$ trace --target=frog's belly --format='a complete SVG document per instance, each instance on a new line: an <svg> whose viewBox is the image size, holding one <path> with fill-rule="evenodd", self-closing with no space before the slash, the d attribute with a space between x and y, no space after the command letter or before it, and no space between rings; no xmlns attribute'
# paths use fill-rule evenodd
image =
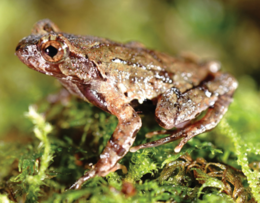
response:
<svg viewBox="0 0 260 203"><path fill-rule="evenodd" d="M148 99L149 100L151 100L158 97L161 94L166 91L170 88L173 87L173 84L164 84L166 83L161 84L159 84L163 82L157 81L156 82L150 83L136 83L130 87L123 84L119 84L118 87L121 92L126 96L129 102L136 99L136 101L137 99L139 104L143 104L144 101Z"/></svg>

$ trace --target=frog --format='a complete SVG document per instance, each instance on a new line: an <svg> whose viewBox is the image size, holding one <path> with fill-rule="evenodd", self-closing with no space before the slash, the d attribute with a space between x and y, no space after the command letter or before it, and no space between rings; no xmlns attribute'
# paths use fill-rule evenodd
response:
<svg viewBox="0 0 260 203"><path fill-rule="evenodd" d="M146 48L142 43L136 42L121 43L100 37L76 35L62 32L50 19L44 19L35 24L30 35L22 39L17 46L15 53L22 62L30 68L46 75L54 77L72 94L117 117L118 123L111 137L99 157L98 162L72 185L70 189L80 189L86 181L96 176L104 176L121 168L125 173L127 168L118 162L129 152L135 152L141 149L158 146L181 139L179 144L173 149L175 153L179 153L185 144L192 138L216 127L226 112L233 99L233 95L238 86L238 82L231 74L220 71L220 62L212 60L203 60L187 55L172 56L168 54ZM133 147L136 136L142 125L140 113L137 108L148 102L154 106L154 114L156 122L164 129L146 134L148 138L161 134L168 136Z"/></svg>

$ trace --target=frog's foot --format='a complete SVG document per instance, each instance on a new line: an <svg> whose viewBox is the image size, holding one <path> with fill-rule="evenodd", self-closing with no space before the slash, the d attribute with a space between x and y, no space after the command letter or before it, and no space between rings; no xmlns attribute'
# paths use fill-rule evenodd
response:
<svg viewBox="0 0 260 203"><path fill-rule="evenodd" d="M150 132L145 135L146 138L151 138L157 135L158 135L172 134L172 133L176 131L173 130L160 130L156 131Z"/></svg>
<svg viewBox="0 0 260 203"><path fill-rule="evenodd" d="M103 177L107 175L111 172L113 172L117 170L121 169L124 174L127 173L127 168L125 166L118 163L116 165L109 170L102 172L97 170L99 169L96 167L88 171L72 185L69 189L79 189L81 188L83 183L92 178L98 175Z"/></svg>
<svg viewBox="0 0 260 203"><path fill-rule="evenodd" d="M176 130L160 130L156 131L150 132L145 135L146 138L151 138L157 135L174 134L172 133L176 132ZM179 124L175 126L178 130L179 129L183 128L192 122L190 121L186 121L184 122Z"/></svg>
<svg viewBox="0 0 260 203"><path fill-rule="evenodd" d="M210 130L216 126L222 118L225 113L227 110L228 106L232 100L232 98L228 95L222 95L219 99L214 105L214 106L209 108L205 116L200 120L181 129L175 130L170 136L154 141L133 147L129 151L134 152L140 149L158 146L183 138L180 143L176 146L174 150L176 153L180 152L182 148L189 140L195 136L204 132ZM171 131L166 130L163 134L166 134ZM158 131L154 134L160 133L157 133L161 131Z"/></svg>
<svg viewBox="0 0 260 203"><path fill-rule="evenodd" d="M80 189L83 183L89 179L90 179L97 175L96 172L96 170L95 169L91 169L91 170L85 173L84 176L83 176L76 181L69 189Z"/></svg>

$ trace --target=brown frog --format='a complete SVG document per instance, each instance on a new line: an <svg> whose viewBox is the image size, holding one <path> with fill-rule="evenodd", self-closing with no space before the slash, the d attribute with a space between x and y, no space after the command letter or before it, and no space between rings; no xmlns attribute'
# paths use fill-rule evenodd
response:
<svg viewBox="0 0 260 203"><path fill-rule="evenodd" d="M20 41L16 49L16 54L23 63L33 69L56 78L73 94L116 116L118 120L118 124L111 138L108 142L98 161L93 168L84 174L71 188L79 189L85 181L95 176L106 176L109 172L124 168L118 162L125 156L128 151L134 152L139 149L157 146L183 138L174 150L177 154L191 138L199 134L212 129L217 125L225 113L232 100L232 96L239 83L230 75L219 71L220 65L215 61L203 62L187 57L175 57L145 48L142 44L135 42L123 44L106 39L90 36L81 36L60 32L56 25L49 20L42 20L35 24L31 34ZM136 135L142 124L135 107L147 101L151 101L155 106L155 114L157 122L166 130L149 133L148 137L159 134L170 134L169 136L149 143L133 147ZM202 111L206 111L205 115L201 120L196 119Z"/></svg>

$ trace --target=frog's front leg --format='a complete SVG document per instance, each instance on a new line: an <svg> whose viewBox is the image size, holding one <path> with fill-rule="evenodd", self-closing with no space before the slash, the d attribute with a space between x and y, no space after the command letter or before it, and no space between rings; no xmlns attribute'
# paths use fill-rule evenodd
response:
<svg viewBox="0 0 260 203"><path fill-rule="evenodd" d="M134 143L135 139L137 133L141 127L141 119L132 107L123 99L119 96L115 96L115 94L111 93L106 97L106 101L108 110L118 118L118 124L112 136L108 142L99 159L94 168L85 173L76 183L71 186L71 188L79 189L84 182L93 177L97 175L100 176L105 176L109 173L123 167L117 162L124 157Z"/></svg>

